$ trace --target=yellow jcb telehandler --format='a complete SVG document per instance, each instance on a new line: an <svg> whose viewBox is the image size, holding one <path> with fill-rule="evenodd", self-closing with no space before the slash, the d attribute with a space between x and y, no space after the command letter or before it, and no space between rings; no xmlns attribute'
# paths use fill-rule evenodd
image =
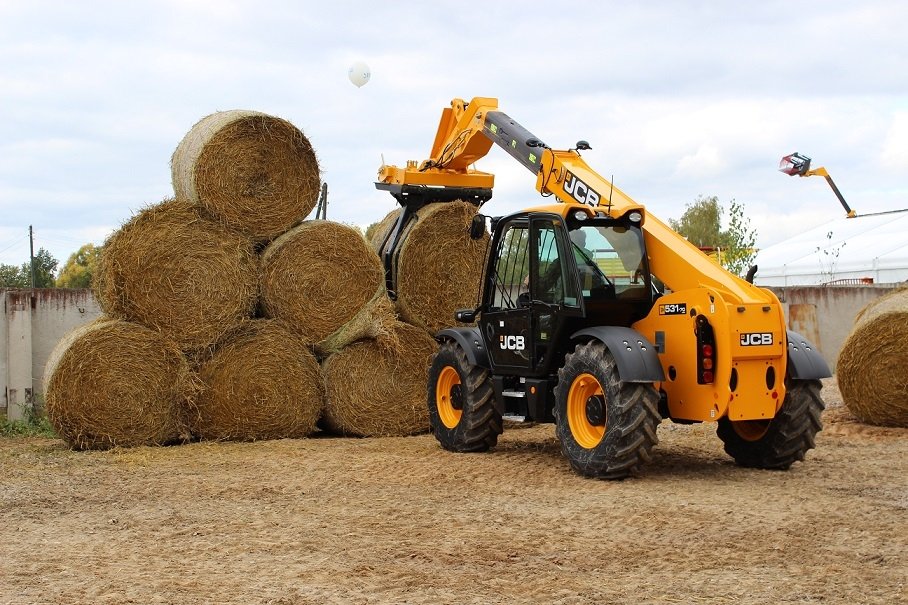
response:
<svg viewBox="0 0 908 605"><path fill-rule="evenodd" d="M827 363L810 343L787 328L778 297L726 271L586 164L580 152L591 148L584 140L567 150L554 150L501 111L494 98L474 98L468 103L456 98L443 112L429 159L400 166L382 165L376 186L393 194L404 209L382 246L390 292L394 290L393 256L409 216L427 203L466 199L478 205L490 199L495 177L470 167L496 143L535 175L536 189L549 203L491 220L491 240L477 307L458 311L451 322L476 323L475 327L453 327L436 334L440 345L429 372L428 405L433 433L444 448L458 452L483 451L495 446L507 414L538 422L553 422L564 453L576 473L597 478L624 478L649 461L662 417L681 423L713 421L728 453L742 466L783 470L805 457L821 427L821 378L831 375ZM485 233L485 218L480 213L470 229L475 238Z"/></svg>

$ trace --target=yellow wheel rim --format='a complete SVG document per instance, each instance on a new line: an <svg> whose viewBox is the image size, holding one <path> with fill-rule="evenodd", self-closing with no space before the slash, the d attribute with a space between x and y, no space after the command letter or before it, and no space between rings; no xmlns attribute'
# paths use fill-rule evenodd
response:
<svg viewBox="0 0 908 605"><path fill-rule="evenodd" d="M456 408L452 391L461 384L461 379L456 369L450 366L445 366L440 373L436 385L436 404L440 420L449 429L454 429L460 422L462 415L462 402L458 401Z"/></svg>
<svg viewBox="0 0 908 605"><path fill-rule="evenodd" d="M757 441L764 437L768 430L770 424L770 420L745 420L743 421L734 421L731 423L736 434L744 440L752 442Z"/></svg>
<svg viewBox="0 0 908 605"><path fill-rule="evenodd" d="M591 374L585 373L576 377L571 385L567 399L567 420L572 435L580 446L587 449L591 449L595 447L601 442L606 430L606 425L604 403L604 392L598 380ZM601 405L600 414L594 414L594 422L590 417L590 405ZM590 402L593 397L598 397L598 401Z"/></svg>

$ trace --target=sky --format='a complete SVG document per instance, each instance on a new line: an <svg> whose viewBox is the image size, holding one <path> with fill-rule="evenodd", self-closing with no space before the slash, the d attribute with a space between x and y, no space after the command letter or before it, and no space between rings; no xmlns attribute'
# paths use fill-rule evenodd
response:
<svg viewBox="0 0 908 605"><path fill-rule="evenodd" d="M796 150L813 158L813 167L825 166L851 206L860 214L908 208L908 3L895 1L751 2L677 0L573 2L345 2L193 0L55 2L0 0L0 263L20 264L29 260L28 228L33 225L35 251L44 246L61 264L84 243L100 243L141 208L173 195L169 158L194 123L217 110L251 109L287 119L304 132L316 149L329 194L328 218L364 228L396 207L392 197L373 188L379 166L427 158L441 112L454 98L497 97L501 109L554 149L568 149L582 138L591 144L583 159L660 219L678 218L701 195L740 202L762 248L845 214L824 179L788 177L777 170L780 157ZM496 174L495 192L483 212L497 216L538 204L533 175L495 147L475 167ZM348 80L348 68L358 60L370 66L371 81L359 89Z"/></svg>

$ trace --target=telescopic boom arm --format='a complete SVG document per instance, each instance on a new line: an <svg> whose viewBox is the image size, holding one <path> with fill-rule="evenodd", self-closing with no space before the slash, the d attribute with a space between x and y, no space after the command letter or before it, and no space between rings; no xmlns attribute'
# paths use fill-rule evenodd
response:
<svg viewBox="0 0 908 605"><path fill-rule="evenodd" d="M814 176L823 176L831 188L845 210L848 218L853 218L858 215L848 204L826 169L823 166L815 169L810 169L811 158L796 152L783 157L779 166L779 171L792 176L796 175L801 177Z"/></svg>
<svg viewBox="0 0 908 605"><path fill-rule="evenodd" d="M410 200L420 205L434 201L465 198L457 196L458 188L464 188L469 194L487 188L489 199L494 181L493 175L472 169L471 165L486 154L494 142L536 175L536 189L544 196L553 196L563 203L584 205L613 218L621 218L637 212L646 241L651 271L673 290L707 286L719 290L740 302L762 302L766 296L759 289L724 270L683 237L652 215L647 215L644 208L595 171L584 161L579 152L591 148L586 141L579 141L574 148L563 151L554 150L498 108L497 99L477 97L467 103L457 98L443 111L429 159L420 162L410 161L402 168L385 164L380 168L376 188L390 191L406 209Z"/></svg>

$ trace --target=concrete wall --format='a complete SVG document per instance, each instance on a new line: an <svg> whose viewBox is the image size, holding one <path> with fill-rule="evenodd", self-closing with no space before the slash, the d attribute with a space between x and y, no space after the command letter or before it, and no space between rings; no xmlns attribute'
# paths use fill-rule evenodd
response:
<svg viewBox="0 0 908 605"><path fill-rule="evenodd" d="M22 419L25 411L36 400L41 401L44 366L54 347L64 335L74 328L100 316L101 312L89 289L1 289L0 296L2 300L3 316L0 322L0 386L3 396L0 400L0 417L6 416L10 420Z"/></svg>
<svg viewBox="0 0 908 605"><path fill-rule="evenodd" d="M0 405L0 416L14 420L22 418L26 407L43 398L42 386L45 364L55 345L70 330L101 315L101 311L89 289L0 289L3 313L0 323L0 385L3 395ZM854 323L855 316L867 303L899 287L895 285L866 285L862 286L796 286L771 288L784 304L788 326L813 342L833 369L838 354Z"/></svg>
<svg viewBox="0 0 908 605"><path fill-rule="evenodd" d="M876 284L859 286L804 286L770 287L776 293L785 308L789 328L813 342L834 371L834 365L841 349L854 324L855 317L862 308L872 301L900 287L898 284Z"/></svg>

